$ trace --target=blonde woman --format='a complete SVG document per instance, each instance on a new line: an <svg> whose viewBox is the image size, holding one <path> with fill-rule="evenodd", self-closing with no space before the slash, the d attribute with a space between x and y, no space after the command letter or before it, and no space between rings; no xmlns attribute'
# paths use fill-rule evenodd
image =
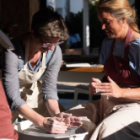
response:
<svg viewBox="0 0 140 140"><path fill-rule="evenodd" d="M128 0L99 0L97 8L98 17L101 22L101 27L105 32L108 36L103 40L100 56L100 63L104 65L105 76L102 81L96 78L92 78L92 82L90 83L89 88L91 95L93 95L99 92L101 93L101 99L97 101L82 104L82 109L80 105L71 111L75 115L82 116L86 116L88 119L82 118L86 122L83 126L88 130L90 134L87 138L89 140L135 140L140 139L140 77L140 37L139 30L136 23L136 16L135 12L129 5ZM89 125L85 125L90 121Z"/></svg>

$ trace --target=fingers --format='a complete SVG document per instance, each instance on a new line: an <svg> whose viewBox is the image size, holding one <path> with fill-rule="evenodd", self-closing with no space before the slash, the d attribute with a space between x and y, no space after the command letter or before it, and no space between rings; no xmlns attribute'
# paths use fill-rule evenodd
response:
<svg viewBox="0 0 140 140"><path fill-rule="evenodd" d="M62 118L63 116L63 122L64 122L66 126L71 127L77 127L82 125L83 124L80 118L75 116L72 116L72 114L66 113L60 113L61 115Z"/></svg>
<svg viewBox="0 0 140 140"><path fill-rule="evenodd" d="M65 113L63 122L65 122L68 127L77 127L82 125L81 119L79 117L73 116L72 115L72 114Z"/></svg>
<svg viewBox="0 0 140 140"><path fill-rule="evenodd" d="M68 127L70 124L70 117L73 115L71 114L62 112L62 114L61 112L58 116L64 119L61 121L65 122L65 123Z"/></svg>
<svg viewBox="0 0 140 140"><path fill-rule="evenodd" d="M70 117L73 115L71 114L62 112L62 113L59 114L59 116L63 118Z"/></svg>
<svg viewBox="0 0 140 140"><path fill-rule="evenodd" d="M112 96L112 94L110 93L102 93L102 96Z"/></svg>
<svg viewBox="0 0 140 140"><path fill-rule="evenodd" d="M79 117L73 116L69 119L71 119L71 122L81 122L81 119Z"/></svg>
<svg viewBox="0 0 140 140"><path fill-rule="evenodd" d="M108 76L107 78L108 78L109 83L100 83L102 82L98 79L94 78L92 78L92 81L89 85L89 90L91 95L93 95L99 92L101 92L103 96L109 96L118 97L116 98L123 96L119 93L121 93L120 90L119 86Z"/></svg>
<svg viewBox="0 0 140 140"><path fill-rule="evenodd" d="M102 82L100 80L96 78L92 78L92 81L89 85L89 91L91 95L93 95L98 92L96 90L96 85Z"/></svg>
<svg viewBox="0 0 140 140"><path fill-rule="evenodd" d="M114 83L116 83L108 76L107 78L109 82Z"/></svg>
<svg viewBox="0 0 140 140"><path fill-rule="evenodd" d="M91 95L93 95L99 92L111 92L111 84L109 83L91 83L89 86L89 90Z"/></svg>
<svg viewBox="0 0 140 140"><path fill-rule="evenodd" d="M48 132L53 133L65 133L65 132L67 129L67 127L71 128L72 127L77 127L82 125L83 124L80 118L75 116L72 116L72 114L62 112L58 114L56 114L56 117L50 118L45 124L45 128Z"/></svg>
<svg viewBox="0 0 140 140"><path fill-rule="evenodd" d="M75 116L73 116L70 118L71 120L69 127L77 127L82 125L83 124L80 118Z"/></svg>
<svg viewBox="0 0 140 140"><path fill-rule="evenodd" d="M90 95L94 95L96 92L95 88L90 85L89 84L89 89Z"/></svg>
<svg viewBox="0 0 140 140"><path fill-rule="evenodd" d="M92 82L98 83L102 83L101 82L100 80L96 78L92 78Z"/></svg>
<svg viewBox="0 0 140 140"><path fill-rule="evenodd" d="M63 121L67 127L77 127L82 125L81 119L75 116L72 116L72 114L62 112L62 113L56 115L59 116L55 118L59 121ZM60 118L59 119L59 117L60 117Z"/></svg>
<svg viewBox="0 0 140 140"><path fill-rule="evenodd" d="M51 133L57 133L62 134L66 132L67 130L67 125L64 123L66 122L60 121L60 119L62 120L62 118L59 119L57 117L57 121L56 118L51 118L45 121L44 122L44 126L45 130Z"/></svg>
<svg viewBox="0 0 140 140"><path fill-rule="evenodd" d="M108 83L103 83L96 86L96 92L107 92L105 93L110 92L108 93L112 92L112 89L110 84Z"/></svg>
<svg viewBox="0 0 140 140"><path fill-rule="evenodd" d="M91 95L94 95L96 92L96 87L97 83L93 82L92 81L89 85L89 91Z"/></svg>

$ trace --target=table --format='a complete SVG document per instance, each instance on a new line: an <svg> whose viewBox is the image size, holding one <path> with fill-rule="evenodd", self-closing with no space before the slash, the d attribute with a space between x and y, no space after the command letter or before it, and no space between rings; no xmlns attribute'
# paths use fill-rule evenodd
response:
<svg viewBox="0 0 140 140"><path fill-rule="evenodd" d="M102 66L104 65L98 65L95 67L73 67L69 68L65 66L61 66L61 67L60 71L64 71L73 72L103 72L104 67Z"/></svg>
<svg viewBox="0 0 140 140"><path fill-rule="evenodd" d="M65 82L73 82L88 83L90 82L92 77L99 78L100 80L103 76L104 75L103 70L104 69L103 65L98 65L95 67L73 67L69 68L65 66L61 66L60 73L59 71L58 81Z"/></svg>

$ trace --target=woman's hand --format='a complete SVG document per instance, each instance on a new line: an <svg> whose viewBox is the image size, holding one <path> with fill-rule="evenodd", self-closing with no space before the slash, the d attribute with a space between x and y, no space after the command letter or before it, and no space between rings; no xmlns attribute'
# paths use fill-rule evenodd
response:
<svg viewBox="0 0 140 140"><path fill-rule="evenodd" d="M62 118L58 117L51 117L53 118L46 119L43 124L44 124L44 128L47 132L52 133L59 134L63 134L67 131L67 127L68 127L66 123L64 122Z"/></svg>
<svg viewBox="0 0 140 140"><path fill-rule="evenodd" d="M57 117L59 117L63 119L63 123L64 121L69 128L81 126L83 124L80 118L72 115L72 114L62 112L62 113L57 114Z"/></svg>
<svg viewBox="0 0 140 140"><path fill-rule="evenodd" d="M92 81L89 85L89 91L91 95L95 95L93 94L97 93L96 88L97 84L100 84L102 82L100 80L96 78L92 78Z"/></svg>
<svg viewBox="0 0 140 140"><path fill-rule="evenodd" d="M108 76L107 78L108 78L109 83L100 83L96 84L96 92L103 92L102 95L105 96L112 96L117 98L122 97L123 93L123 89L121 88Z"/></svg>
<svg viewBox="0 0 140 140"><path fill-rule="evenodd" d="M32 109L26 104L22 105L18 110L18 112L22 115L27 119L31 121L35 124L44 129L48 132L51 133L55 133L62 134L66 132L68 127L66 123L62 121L64 120L63 119L59 117L53 117L46 119L48 118L45 118L36 112Z"/></svg>

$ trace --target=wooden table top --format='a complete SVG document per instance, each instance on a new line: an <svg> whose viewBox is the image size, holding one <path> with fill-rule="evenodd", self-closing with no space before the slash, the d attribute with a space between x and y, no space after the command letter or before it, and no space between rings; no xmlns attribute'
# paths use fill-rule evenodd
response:
<svg viewBox="0 0 140 140"><path fill-rule="evenodd" d="M62 65L60 71L64 71L75 72L95 72L100 73L98 72L103 72L104 67L102 66L104 65L99 65L95 67L67 67L64 65L63 67Z"/></svg>

